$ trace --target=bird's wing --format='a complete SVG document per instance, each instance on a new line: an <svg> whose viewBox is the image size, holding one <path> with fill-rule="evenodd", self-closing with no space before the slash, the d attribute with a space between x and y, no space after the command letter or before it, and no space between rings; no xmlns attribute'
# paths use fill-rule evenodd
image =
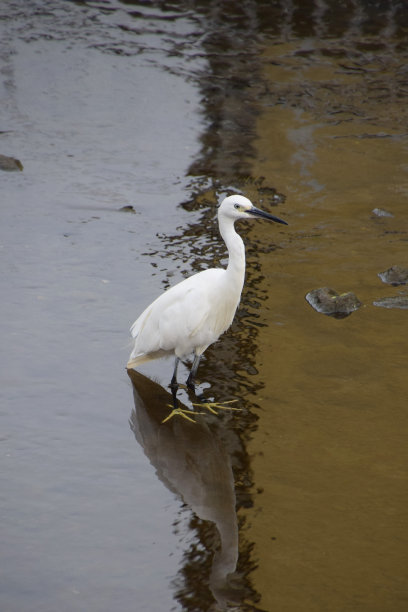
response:
<svg viewBox="0 0 408 612"><path fill-rule="evenodd" d="M135 346L132 357L159 351L175 351L180 356L190 353L199 345L204 347L214 341L214 332L208 324L214 304L212 297L215 293L220 274L224 270L210 269L197 274L177 284L158 297L140 316L131 328L132 335L135 339Z"/></svg>

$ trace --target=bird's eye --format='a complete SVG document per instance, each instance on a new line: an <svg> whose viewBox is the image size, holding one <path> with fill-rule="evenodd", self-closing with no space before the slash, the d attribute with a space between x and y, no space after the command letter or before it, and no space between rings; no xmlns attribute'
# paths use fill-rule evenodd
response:
<svg viewBox="0 0 408 612"><path fill-rule="evenodd" d="M239 210L240 209L240 205L236 203L235 205L234 203L234 208Z"/></svg>

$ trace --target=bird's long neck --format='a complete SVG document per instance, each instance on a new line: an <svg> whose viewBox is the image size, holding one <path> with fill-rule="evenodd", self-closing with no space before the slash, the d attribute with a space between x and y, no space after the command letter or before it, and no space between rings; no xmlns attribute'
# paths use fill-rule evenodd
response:
<svg viewBox="0 0 408 612"><path fill-rule="evenodd" d="M221 235L227 247L229 256L228 264L226 272L229 279L241 290L244 282L245 272L245 249L244 244L240 236L235 230L233 221L230 219L219 218L219 227Z"/></svg>

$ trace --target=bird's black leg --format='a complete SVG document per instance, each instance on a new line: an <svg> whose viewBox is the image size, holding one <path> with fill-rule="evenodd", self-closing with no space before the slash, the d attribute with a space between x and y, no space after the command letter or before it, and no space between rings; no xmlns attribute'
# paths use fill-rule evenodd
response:
<svg viewBox="0 0 408 612"><path fill-rule="evenodd" d="M195 391L195 385L194 381L195 377L201 357L201 355L195 355L192 367L191 368L190 373L186 382L188 388L192 390L193 391Z"/></svg>
<svg viewBox="0 0 408 612"><path fill-rule="evenodd" d="M179 386L177 382L177 371L180 359L176 357L175 365L172 379L170 385L171 392L172 394L173 406L169 405L168 406L173 408L171 412L167 417L163 419L162 423L166 423L176 415L178 415L189 421L195 423L194 419L189 415L199 414L203 413L195 413L192 411L183 409L179 407L179 403L177 397L177 393Z"/></svg>
<svg viewBox="0 0 408 612"><path fill-rule="evenodd" d="M163 419L162 423L165 423L172 419L176 414L187 420L191 422L195 423L195 419L191 417L197 414L202 414L201 412L197 413L193 411L187 410L180 408L178 399L177 398L178 385L174 374L174 385L173 380L170 386L172 395L173 404L168 404L168 407L172 409L171 413ZM175 369L176 371L178 363L177 362Z"/></svg>
<svg viewBox="0 0 408 612"><path fill-rule="evenodd" d="M176 391L178 390L177 373L179 362L180 360L177 356L175 360L175 365L172 378L171 380L170 387L173 390L171 391Z"/></svg>
<svg viewBox="0 0 408 612"><path fill-rule="evenodd" d="M172 399L173 403L173 410L178 410L179 408L179 403L177 397L178 386L177 383L173 386L171 386Z"/></svg>

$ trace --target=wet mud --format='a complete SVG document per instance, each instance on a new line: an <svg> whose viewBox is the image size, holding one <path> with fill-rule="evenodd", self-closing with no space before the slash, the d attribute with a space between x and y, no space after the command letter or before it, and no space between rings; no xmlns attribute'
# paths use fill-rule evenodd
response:
<svg viewBox="0 0 408 612"><path fill-rule="evenodd" d="M0 10L0 149L4 157L20 161L19 172L1 172L1 402L2 424L0 607L11 612L143 610L341 611L401 612L407 608L407 467L406 286L392 274L407 268L408 19L405 3L255 2L230 3L36 0L29 3L6 0ZM171 360L152 361L139 372L125 372L131 342L127 329L145 306L167 287L201 269L226 264L226 253L216 225L216 203L235 191L289 222L289 226L239 224L246 245L247 273L242 300L231 329L207 351L200 365L198 393L203 401L235 402L241 410L199 414L194 424L177 416L163 423L173 404L168 388L173 366ZM304 298L317 287L335 287L337 295L355 294L362 305L347 317L321 316ZM194 408L186 391L181 388L178 399L186 410Z"/></svg>

